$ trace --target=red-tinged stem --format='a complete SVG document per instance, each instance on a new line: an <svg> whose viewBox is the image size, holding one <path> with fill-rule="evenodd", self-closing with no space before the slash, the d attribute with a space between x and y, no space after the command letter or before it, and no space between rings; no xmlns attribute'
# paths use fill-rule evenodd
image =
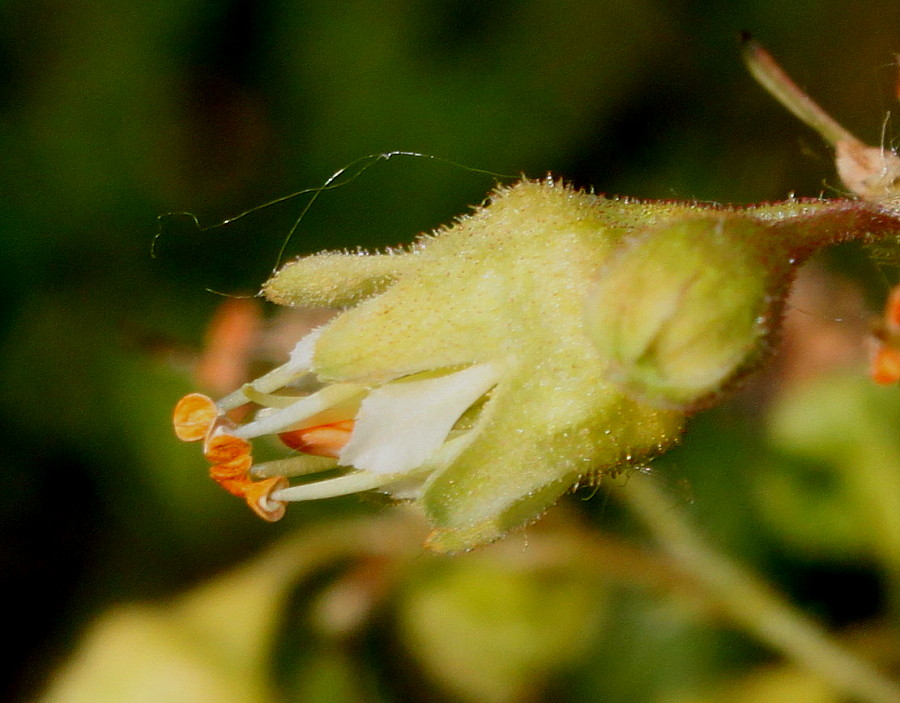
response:
<svg viewBox="0 0 900 703"><path fill-rule="evenodd" d="M785 242L792 258L799 263L824 247L854 241L869 244L893 236L900 236L900 214L878 206L854 200L824 201L821 207L807 213L784 217L770 222L770 226L778 238Z"/></svg>

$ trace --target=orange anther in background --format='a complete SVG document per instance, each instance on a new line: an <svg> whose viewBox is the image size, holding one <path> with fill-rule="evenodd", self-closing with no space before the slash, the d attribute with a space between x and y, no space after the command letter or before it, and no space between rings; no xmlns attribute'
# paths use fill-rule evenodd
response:
<svg viewBox="0 0 900 703"><path fill-rule="evenodd" d="M289 486L287 479L282 476L249 483L244 489L244 496L248 505L254 512L265 520L273 522L281 519L285 513L286 502L273 500L270 496L272 492Z"/></svg>
<svg viewBox="0 0 900 703"><path fill-rule="evenodd" d="M888 331L893 334L900 332L900 286L895 286L890 293L885 310L885 323Z"/></svg>
<svg viewBox="0 0 900 703"><path fill-rule="evenodd" d="M354 420L345 420L339 422L290 431L279 434L279 439L290 448L307 454L333 458L337 458L340 452L349 440L354 426Z"/></svg>
<svg viewBox="0 0 900 703"><path fill-rule="evenodd" d="M221 433L208 438L204 446L204 455L209 462L216 465L226 464L244 457L250 458L251 446L250 441L225 433Z"/></svg>
<svg viewBox="0 0 900 703"><path fill-rule="evenodd" d="M882 318L873 325L873 339L870 375L875 382L884 385L888 385L900 382L900 284L893 287L889 294Z"/></svg>
<svg viewBox="0 0 900 703"><path fill-rule="evenodd" d="M197 393L192 393L183 397L177 404L173 413L173 422L175 433L180 440L190 442L202 440L220 413L214 402L207 396Z"/></svg>
<svg viewBox="0 0 900 703"><path fill-rule="evenodd" d="M871 372L872 379L877 383L884 385L894 384L900 381L900 351L891 347L885 346L881 346L876 352L872 361Z"/></svg>
<svg viewBox="0 0 900 703"><path fill-rule="evenodd" d="M259 303L253 299L233 298L224 301L217 310L207 330L205 349L195 371L198 383L203 387L218 393L225 393L245 382L254 346L258 343L262 317Z"/></svg>

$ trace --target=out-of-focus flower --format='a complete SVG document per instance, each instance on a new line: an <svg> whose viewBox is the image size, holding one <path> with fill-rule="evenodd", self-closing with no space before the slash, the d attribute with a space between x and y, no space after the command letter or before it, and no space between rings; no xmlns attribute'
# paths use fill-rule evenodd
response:
<svg viewBox="0 0 900 703"><path fill-rule="evenodd" d="M819 246L897 224L874 206L844 201L789 202L739 211L692 204L612 200L577 191L548 179L497 190L487 204L445 230L418 239L409 249L377 254L325 253L292 261L264 285L268 299L289 306L350 308L299 340L286 363L217 402L195 393L185 397L175 410L178 437L202 442L214 478L268 520L279 519L286 503L375 490L399 500L416 500L435 527L427 543L438 551L455 551L488 542L532 520L571 487L634 467L677 441L687 415L714 400L763 358L777 329L784 297L796 264ZM275 435L296 454L254 465L250 441ZM236 425L226 413L249 402L258 408L251 420Z"/></svg>
<svg viewBox="0 0 900 703"><path fill-rule="evenodd" d="M895 286L892 290L887 301L882 319L878 321L874 327L871 366L871 376L876 383L887 385L900 382L900 286Z"/></svg>

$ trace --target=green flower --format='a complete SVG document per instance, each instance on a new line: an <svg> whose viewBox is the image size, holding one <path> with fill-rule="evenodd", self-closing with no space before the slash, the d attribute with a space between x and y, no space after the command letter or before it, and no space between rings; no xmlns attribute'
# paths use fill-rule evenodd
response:
<svg viewBox="0 0 900 703"><path fill-rule="evenodd" d="M264 285L265 296L280 305L346 307L342 313L298 342L287 363L216 403L192 394L176 410L176 427L183 439L202 439L216 479L269 519L279 518L285 503L373 490L420 505L434 528L427 545L439 551L456 551L489 542L531 521L571 488L630 469L676 443L687 417L760 362L770 348L790 278L798 260L821 245L885 225L886 216L871 206L842 202L792 202L741 211L688 204L613 200L578 191L547 179L502 188L472 214L402 250L380 254L324 253L292 261ZM298 453L275 461L253 465L250 441L273 434ZM236 426L224 413L250 402L259 408L252 420Z"/></svg>

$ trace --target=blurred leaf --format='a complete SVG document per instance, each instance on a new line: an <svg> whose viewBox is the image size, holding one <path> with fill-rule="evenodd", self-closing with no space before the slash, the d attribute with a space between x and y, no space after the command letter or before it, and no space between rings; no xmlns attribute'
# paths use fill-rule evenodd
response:
<svg viewBox="0 0 900 703"><path fill-rule="evenodd" d="M761 467L757 489L762 512L782 537L804 550L845 558L867 556L893 569L900 565L900 437L896 429L900 423L900 395L895 387L877 387L861 372L824 377L781 397L769 418L772 441L782 460Z"/></svg>
<svg viewBox="0 0 900 703"><path fill-rule="evenodd" d="M377 703L380 699L369 689L362 686L359 680L359 663L337 650L322 650L307 656L297 668L295 677L297 682L290 700L307 703Z"/></svg>
<svg viewBox="0 0 900 703"><path fill-rule="evenodd" d="M399 510L382 519L336 522L285 541L251 561L178 598L162 605L128 605L115 607L92 623L72 658L58 671L41 700L46 703L167 701L173 703L201 703L205 701L252 702L275 701L270 656L283 617L295 617L283 611L290 590L324 564L352 555L361 556L371 552L386 554L402 563L416 553L421 539L418 522Z"/></svg>
<svg viewBox="0 0 900 703"><path fill-rule="evenodd" d="M436 563L423 578L409 583L398 605L399 626L411 653L423 668L449 691L468 701L488 703L503 703L536 699L552 674L569 666L584 653L595 632L602 614L606 594L596 580L580 573L577 563L556 569L534 569L505 560L498 561L486 553L459 558L450 563Z"/></svg>
<svg viewBox="0 0 900 703"><path fill-rule="evenodd" d="M59 673L40 700L46 703L136 703L140 701L166 701L172 703L218 703L222 701L253 703L273 700L260 686L260 681L247 666L223 666L211 656L204 645L187 633L180 621L161 610L139 606L127 606L108 613L90 627L78 652Z"/></svg>

